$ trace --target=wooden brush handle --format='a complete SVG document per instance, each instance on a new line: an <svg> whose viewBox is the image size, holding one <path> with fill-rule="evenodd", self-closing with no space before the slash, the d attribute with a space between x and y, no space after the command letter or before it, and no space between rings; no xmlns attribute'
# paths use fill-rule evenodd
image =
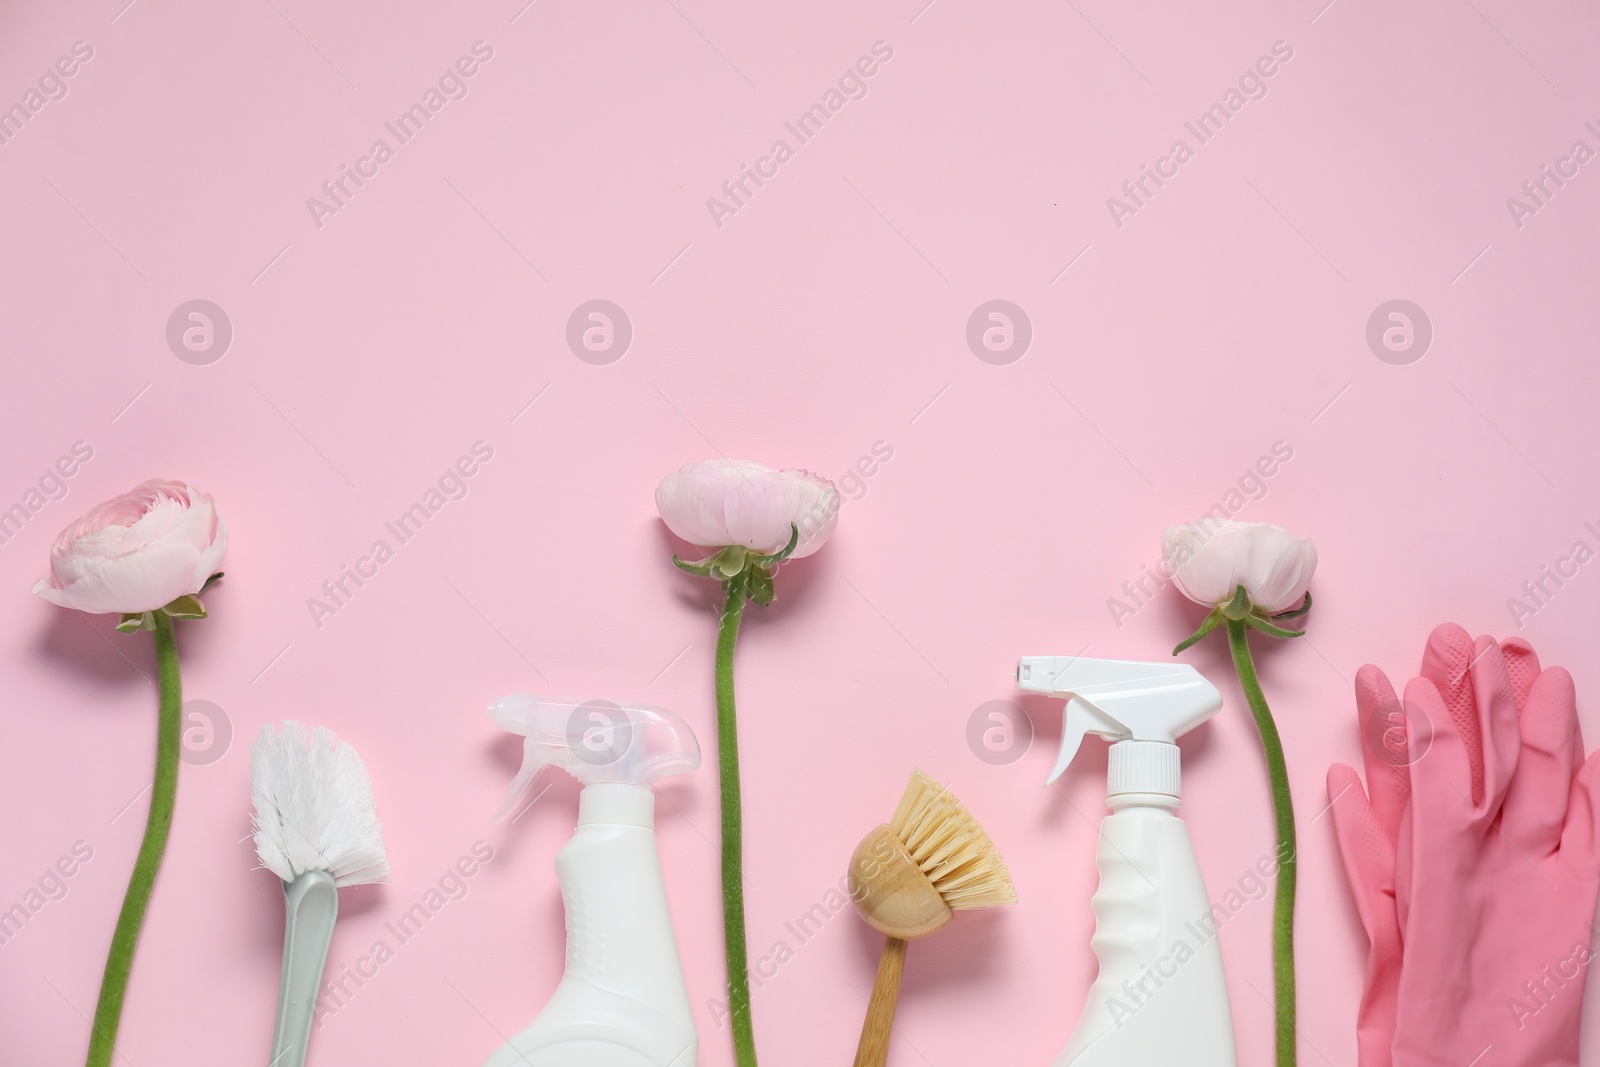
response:
<svg viewBox="0 0 1600 1067"><path fill-rule="evenodd" d="M875 982L868 1006L853 1067L882 1067L886 1064L892 1029L904 968L908 941L890 936L886 942L880 961Z"/></svg>

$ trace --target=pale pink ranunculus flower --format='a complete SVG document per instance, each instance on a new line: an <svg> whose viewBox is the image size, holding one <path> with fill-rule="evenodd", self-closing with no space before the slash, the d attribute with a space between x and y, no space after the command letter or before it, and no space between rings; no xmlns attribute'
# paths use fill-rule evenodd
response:
<svg viewBox="0 0 1600 1067"><path fill-rule="evenodd" d="M1191 600L1211 608L1229 602L1242 584L1255 610L1270 615L1299 606L1305 596L1318 560L1314 544L1277 525L1214 519L1167 529L1163 540L1163 559L1177 587Z"/></svg>
<svg viewBox="0 0 1600 1067"><path fill-rule="evenodd" d="M185 483L155 478L95 507L62 531L51 548L50 575L38 581L32 591L54 604L93 613L141 613L163 607L178 597L199 592L209 577L219 569L227 549L228 533L211 496Z"/></svg>
<svg viewBox="0 0 1600 1067"><path fill-rule="evenodd" d="M800 469L777 471L747 460L712 459L691 463L663 479L655 494L657 508L666 525L676 536L694 545L720 548L739 544L761 553L774 553L789 543L792 524L798 528L798 543L790 558L802 558L816 552L834 531L841 501L837 488L827 479Z"/></svg>

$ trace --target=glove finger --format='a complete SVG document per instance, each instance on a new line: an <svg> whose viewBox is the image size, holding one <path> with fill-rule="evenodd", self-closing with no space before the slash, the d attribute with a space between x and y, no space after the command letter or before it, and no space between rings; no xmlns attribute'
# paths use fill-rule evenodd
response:
<svg viewBox="0 0 1600 1067"><path fill-rule="evenodd" d="M1521 730L1516 699L1499 642L1488 636L1480 636L1475 643L1471 670L1482 741L1482 757L1484 769L1483 790L1479 805L1485 816L1491 818L1500 811L1515 772L1521 745Z"/></svg>
<svg viewBox="0 0 1600 1067"><path fill-rule="evenodd" d="M1475 649L1471 636L1456 623L1444 623L1434 629L1425 647L1420 674L1435 686L1448 719L1455 725L1471 770L1469 797L1476 803L1481 802L1484 793L1483 748L1477 706L1473 696L1471 665Z"/></svg>
<svg viewBox="0 0 1600 1067"><path fill-rule="evenodd" d="M1596 751L1580 768L1573 780L1571 801L1562 835L1560 852L1563 865L1581 870L1591 877L1596 861L1600 856L1600 751Z"/></svg>
<svg viewBox="0 0 1600 1067"><path fill-rule="evenodd" d="M1394 1062L1395 1020L1400 1006L1400 953L1395 952L1394 965L1370 957L1366 963L1366 987L1362 991L1362 1007L1355 1018L1355 1056L1360 1067L1390 1067Z"/></svg>
<svg viewBox="0 0 1600 1067"><path fill-rule="evenodd" d="M1412 897L1414 843L1413 824L1409 804L1404 815L1396 845L1394 866L1395 874L1395 888L1396 916L1400 941L1404 943L1404 931L1408 928L1410 904Z"/></svg>
<svg viewBox="0 0 1600 1067"><path fill-rule="evenodd" d="M1397 929L1387 951L1379 953L1376 941L1368 959L1365 984L1358 1012L1357 1033L1359 1067L1391 1067L1393 1041L1397 1022L1401 964L1401 951Z"/></svg>
<svg viewBox="0 0 1600 1067"><path fill-rule="evenodd" d="M1568 808L1575 767L1574 750L1582 754L1576 738L1577 719L1574 684L1567 670L1557 667L1539 674L1520 713L1521 743L1516 770L1503 807L1502 828L1512 842L1530 858L1538 861L1554 853L1560 845Z"/></svg>
<svg viewBox="0 0 1600 1067"><path fill-rule="evenodd" d="M1402 948L1393 888L1394 850L1353 768L1338 763L1329 769L1327 781L1336 838L1361 923L1369 939L1366 977L1357 1017L1359 1067L1391 1067L1390 1049L1396 1021Z"/></svg>
<svg viewBox="0 0 1600 1067"><path fill-rule="evenodd" d="M1391 848L1397 839L1404 808L1411 792L1409 734L1402 704L1386 676L1375 665L1362 666L1355 679L1355 693L1363 743L1363 755L1371 806ZM1334 794L1330 777L1330 797Z"/></svg>
<svg viewBox="0 0 1600 1067"><path fill-rule="evenodd" d="M1573 739L1573 764L1572 769L1575 777L1585 763L1585 747L1582 730L1581 723L1575 713L1572 721Z"/></svg>
<svg viewBox="0 0 1600 1067"><path fill-rule="evenodd" d="M1411 732L1411 772L1412 791L1396 852L1397 892L1403 906L1409 895L1399 882L1421 864L1430 878L1445 872L1433 870L1429 864L1449 858L1441 851L1460 838L1461 832L1479 819L1479 810L1470 797L1472 770L1463 735L1434 684L1426 678L1413 678L1407 685L1404 698L1405 710Z"/></svg>
<svg viewBox="0 0 1600 1067"><path fill-rule="evenodd" d="M1328 770L1327 783L1336 838L1346 874L1364 930L1375 946L1395 927L1394 880L1394 848L1373 809L1354 769L1342 764L1335 764Z"/></svg>
<svg viewBox="0 0 1600 1067"><path fill-rule="evenodd" d="M1533 686L1542 670L1537 655L1530 644L1522 637L1511 637L1501 643L1501 649L1519 712L1526 708Z"/></svg>

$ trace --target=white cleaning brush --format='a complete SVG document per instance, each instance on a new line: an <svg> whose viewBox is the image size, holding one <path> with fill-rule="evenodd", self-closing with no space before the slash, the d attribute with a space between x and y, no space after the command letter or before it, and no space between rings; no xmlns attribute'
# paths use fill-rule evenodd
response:
<svg viewBox="0 0 1600 1067"><path fill-rule="evenodd" d="M251 750L251 782L255 813L252 819L258 856L264 866L284 881L286 908L285 942L270 1067L304 1066L317 995L337 914L337 887L380 881L389 871L370 778L357 752L324 727L315 728L308 742L300 724L291 720L277 730L265 724Z"/></svg>

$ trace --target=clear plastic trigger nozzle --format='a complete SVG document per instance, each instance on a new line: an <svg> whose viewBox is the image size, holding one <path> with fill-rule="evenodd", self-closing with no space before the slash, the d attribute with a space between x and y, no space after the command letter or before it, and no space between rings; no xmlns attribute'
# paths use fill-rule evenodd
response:
<svg viewBox="0 0 1600 1067"><path fill-rule="evenodd" d="M556 765L584 784L615 783L649 786L662 777L694 770L702 762L698 741L686 722L669 710L606 700L572 701L543 698L532 694L514 694L489 706L489 713L500 728L525 737L522 764L494 821L499 821L531 785L542 767Z"/></svg>

